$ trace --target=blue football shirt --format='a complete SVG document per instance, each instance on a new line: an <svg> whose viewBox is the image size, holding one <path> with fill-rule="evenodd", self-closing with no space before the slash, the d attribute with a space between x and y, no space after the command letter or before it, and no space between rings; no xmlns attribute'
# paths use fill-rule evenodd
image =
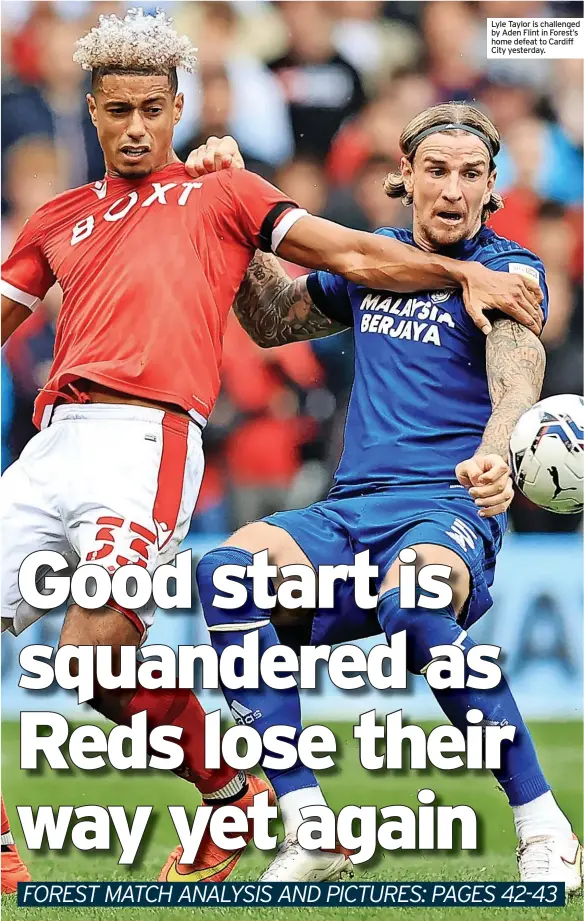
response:
<svg viewBox="0 0 584 921"><path fill-rule="evenodd" d="M321 271L310 274L307 285L313 301L324 313L354 327L355 349L355 376L345 425L344 446L331 495L352 495L399 485L431 485L456 483L455 465L472 456L478 447L491 410L485 363L485 337L467 315L460 290L422 291L413 294L385 293L349 282L340 276ZM544 318L547 314L548 298L543 265L537 256L483 226L475 237L442 251L455 258L479 262L491 269L502 271L527 271L542 287ZM375 232L415 246L410 230L383 228Z"/></svg>

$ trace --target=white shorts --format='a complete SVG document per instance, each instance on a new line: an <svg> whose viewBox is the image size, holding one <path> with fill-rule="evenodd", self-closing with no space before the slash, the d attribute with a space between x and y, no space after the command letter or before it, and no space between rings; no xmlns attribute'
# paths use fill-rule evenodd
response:
<svg viewBox="0 0 584 921"><path fill-rule="evenodd" d="M32 438L17 461L6 470L1 480L2 550L1 617L12 620L11 632L17 635L46 612L32 607L21 598L17 576L23 560L34 551L54 550L65 556L72 566L86 562L100 563L110 572L131 561L151 571L174 558L187 533L200 488L204 466L201 429L187 418L152 408L122 404L61 405L54 410L51 424ZM128 617L142 633L152 624L155 607L153 601L136 612L120 609L113 601L112 606Z"/></svg>

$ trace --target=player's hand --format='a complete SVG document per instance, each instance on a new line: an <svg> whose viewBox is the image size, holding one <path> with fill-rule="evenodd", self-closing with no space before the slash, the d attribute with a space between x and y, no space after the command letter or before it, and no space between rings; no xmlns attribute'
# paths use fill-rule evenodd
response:
<svg viewBox="0 0 584 921"><path fill-rule="evenodd" d="M479 508L479 517L492 517L506 511L511 503L514 493L510 467L502 457L497 454L479 454L456 465L455 472L459 483L467 489Z"/></svg>
<svg viewBox="0 0 584 921"><path fill-rule="evenodd" d="M212 136L208 138L206 144L202 145L190 152L185 164L187 172L194 177L199 177L209 173L230 168L245 168L245 164L237 143L230 135L220 138Z"/></svg>
<svg viewBox="0 0 584 921"><path fill-rule="evenodd" d="M477 263L466 263L464 267L464 277L462 281L463 299L467 312L473 321L486 335L490 332L492 327L485 313L486 310L497 309L531 330L537 335L541 333L543 320L541 308L543 297L542 292L535 280L523 274L493 271Z"/></svg>

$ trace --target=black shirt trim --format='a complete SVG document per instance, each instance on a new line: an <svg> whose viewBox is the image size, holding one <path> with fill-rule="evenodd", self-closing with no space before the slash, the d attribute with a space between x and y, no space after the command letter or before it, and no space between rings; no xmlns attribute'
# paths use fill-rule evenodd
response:
<svg viewBox="0 0 584 921"><path fill-rule="evenodd" d="M292 201L282 201L274 205L263 220L260 231L259 240L260 242L259 249L264 252L272 252L272 236L275 224L277 220L283 213L292 209L297 209L298 205Z"/></svg>

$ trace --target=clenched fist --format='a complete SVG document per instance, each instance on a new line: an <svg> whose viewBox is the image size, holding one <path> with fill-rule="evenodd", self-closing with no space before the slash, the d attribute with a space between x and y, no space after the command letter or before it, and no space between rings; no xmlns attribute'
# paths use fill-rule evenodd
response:
<svg viewBox="0 0 584 921"><path fill-rule="evenodd" d="M492 517L506 511L511 503L514 493L510 467L502 457L497 454L479 454L458 464L455 469L456 476L460 484L467 489L475 501L476 505L480 507L479 516L484 517Z"/></svg>
<svg viewBox="0 0 584 921"><path fill-rule="evenodd" d="M219 138L213 136L209 138L205 144L190 152L185 165L188 173L194 177L199 177L217 171L230 168L246 168L236 140L230 136Z"/></svg>

